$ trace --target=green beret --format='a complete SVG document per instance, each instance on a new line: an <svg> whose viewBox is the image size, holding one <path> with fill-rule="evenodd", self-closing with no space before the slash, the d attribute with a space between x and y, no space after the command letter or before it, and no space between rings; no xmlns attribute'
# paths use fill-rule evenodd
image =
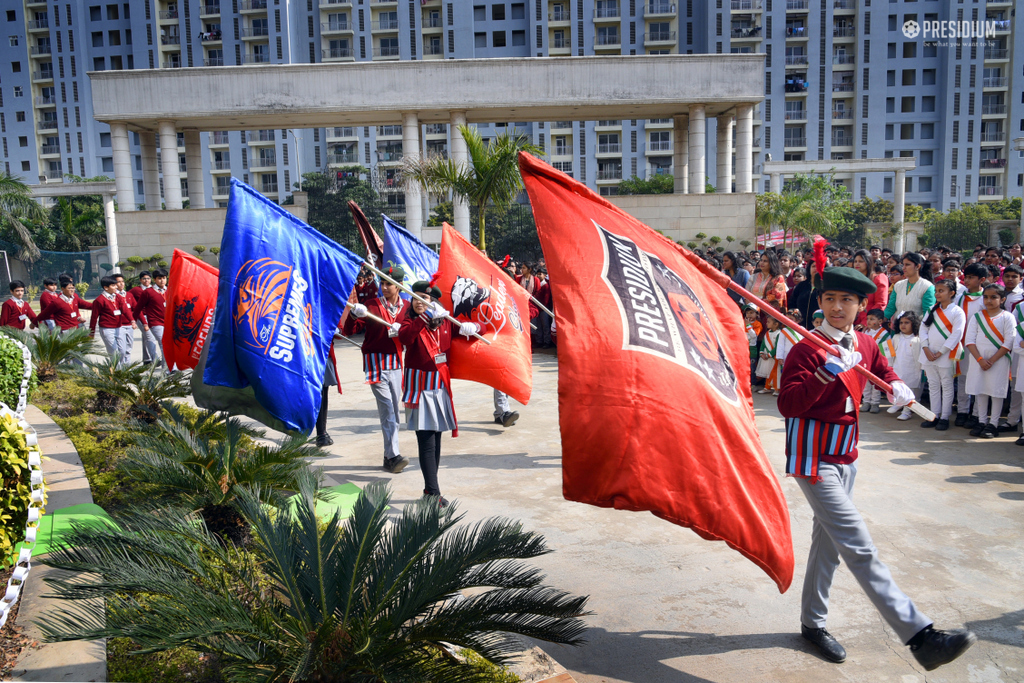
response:
<svg viewBox="0 0 1024 683"><path fill-rule="evenodd" d="M825 269L821 287L821 291L838 291L850 293L863 297L876 292L877 288L875 283L858 270L848 267L830 267Z"/></svg>
<svg viewBox="0 0 1024 683"><path fill-rule="evenodd" d="M404 282L405 276L405 270L400 266L391 266L382 270L384 273L396 281L400 283Z"/></svg>
<svg viewBox="0 0 1024 683"><path fill-rule="evenodd" d="M822 310L818 309L812 315L812 320L815 319L824 319L824 314Z"/></svg>
<svg viewBox="0 0 1024 683"><path fill-rule="evenodd" d="M427 294L435 299L441 299L442 295L441 289L435 286L432 286L428 281L422 280L414 283L411 288L414 293Z"/></svg>

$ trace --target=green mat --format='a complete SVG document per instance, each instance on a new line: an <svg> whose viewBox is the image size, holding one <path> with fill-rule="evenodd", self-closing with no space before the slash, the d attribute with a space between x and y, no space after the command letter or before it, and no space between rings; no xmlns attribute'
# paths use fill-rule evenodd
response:
<svg viewBox="0 0 1024 683"><path fill-rule="evenodd" d="M91 527L97 527L103 525L116 526L106 511L96 504L81 504L64 508L44 514L40 519L35 545L32 550L33 557L39 556L49 552L57 547L72 530L72 522L77 522L80 526ZM15 557L19 553L23 544L19 544L15 552Z"/></svg>
<svg viewBox="0 0 1024 683"><path fill-rule="evenodd" d="M320 490L325 499L317 501L315 511L318 518L322 520L328 520L338 511L342 519L348 518L352 513L356 501L362 491L356 484L348 483L338 486L326 487ZM288 502L285 509L290 516L296 515L298 496L293 496Z"/></svg>

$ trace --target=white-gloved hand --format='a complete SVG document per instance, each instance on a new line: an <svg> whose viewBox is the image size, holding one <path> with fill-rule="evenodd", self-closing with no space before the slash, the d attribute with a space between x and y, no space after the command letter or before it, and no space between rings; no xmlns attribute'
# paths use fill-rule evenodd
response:
<svg viewBox="0 0 1024 683"><path fill-rule="evenodd" d="M463 322L459 328L458 333L468 338L476 334L478 334L481 328L479 324L468 322Z"/></svg>
<svg viewBox="0 0 1024 683"><path fill-rule="evenodd" d="M427 311L432 320L444 319L449 313L442 307L440 303L435 301L428 306Z"/></svg>
<svg viewBox="0 0 1024 683"><path fill-rule="evenodd" d="M891 383L893 391L891 394L887 394L888 399L894 406L906 406L915 400L915 395L908 385L900 381Z"/></svg>
<svg viewBox="0 0 1024 683"><path fill-rule="evenodd" d="M853 368L862 361L862 356L859 352L847 349L836 344L831 347L839 352L839 356L829 354L826 361L824 368L836 376Z"/></svg>
<svg viewBox="0 0 1024 683"><path fill-rule="evenodd" d="M356 303L351 306L351 310L353 315L358 318L365 318L368 314L368 310L366 306L361 304Z"/></svg>
<svg viewBox="0 0 1024 683"><path fill-rule="evenodd" d="M392 330L394 334L398 334L400 330L401 326L401 324L397 322L390 324L390 329Z"/></svg>

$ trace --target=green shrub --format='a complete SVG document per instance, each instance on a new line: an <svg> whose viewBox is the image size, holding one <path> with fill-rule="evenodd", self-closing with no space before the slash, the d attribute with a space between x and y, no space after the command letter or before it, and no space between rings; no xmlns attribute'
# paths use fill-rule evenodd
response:
<svg viewBox="0 0 1024 683"><path fill-rule="evenodd" d="M22 350L12 339L0 335L0 400L13 410L17 408L19 395L24 377L24 366ZM33 368L28 389L28 401L31 401L38 384L38 379L34 368Z"/></svg>
<svg viewBox="0 0 1024 683"><path fill-rule="evenodd" d="M29 449L26 442L27 431L23 429L12 414L0 416L0 487L0 561L4 567L10 566L16 545L24 539L28 510L31 504L31 471L28 465Z"/></svg>
<svg viewBox="0 0 1024 683"><path fill-rule="evenodd" d="M75 285L76 290L80 296L85 296L89 289L89 283L85 282L80 282Z"/></svg>

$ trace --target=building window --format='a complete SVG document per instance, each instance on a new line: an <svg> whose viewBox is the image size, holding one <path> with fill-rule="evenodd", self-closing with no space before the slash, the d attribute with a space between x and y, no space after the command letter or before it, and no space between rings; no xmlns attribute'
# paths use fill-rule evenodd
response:
<svg viewBox="0 0 1024 683"><path fill-rule="evenodd" d="M14 96L17 97L22 97L23 95L23 90L22 86L14 86L13 91Z"/></svg>
<svg viewBox="0 0 1024 683"><path fill-rule="evenodd" d="M93 71L100 71L105 70L105 57L98 57L94 59L94 66Z"/></svg>
<svg viewBox="0 0 1024 683"><path fill-rule="evenodd" d="M932 191L932 177L920 177L918 180L918 191L923 193Z"/></svg>
<svg viewBox="0 0 1024 683"><path fill-rule="evenodd" d="M19 37L15 35L9 37L10 46L15 47L19 45Z"/></svg>
<svg viewBox="0 0 1024 683"><path fill-rule="evenodd" d="M92 42L92 47L103 47L104 43L103 36L103 32L94 32L91 34Z"/></svg>
<svg viewBox="0 0 1024 683"><path fill-rule="evenodd" d="M893 191L893 178L889 177L885 177L883 180L883 194L891 194Z"/></svg>
<svg viewBox="0 0 1024 683"><path fill-rule="evenodd" d="M505 4L493 4L492 7L492 20L497 21L504 20L506 15L505 12Z"/></svg>
<svg viewBox="0 0 1024 683"><path fill-rule="evenodd" d="M19 122L25 122L26 120L26 113L23 111L20 111L16 112L16 121Z"/></svg>
<svg viewBox="0 0 1024 683"><path fill-rule="evenodd" d="M29 172L31 169L30 162L28 161L22 161L22 171L25 172Z"/></svg>
<svg viewBox="0 0 1024 683"><path fill-rule="evenodd" d="M474 22L481 22L486 21L486 6L474 6Z"/></svg>
<svg viewBox="0 0 1024 683"><path fill-rule="evenodd" d="M918 166L929 166L933 165L933 152L930 150L922 150L918 156Z"/></svg>
<svg viewBox="0 0 1024 683"><path fill-rule="evenodd" d="M487 48L487 42L486 33L480 33L474 33L475 48Z"/></svg>
<svg viewBox="0 0 1024 683"><path fill-rule="evenodd" d="M98 21L102 20L101 10L101 6L90 6L90 21Z"/></svg>
<svg viewBox="0 0 1024 683"><path fill-rule="evenodd" d="M494 31L492 41L492 46L496 48L506 46L506 31Z"/></svg>
<svg viewBox="0 0 1024 683"><path fill-rule="evenodd" d="M901 124L900 139L903 140L910 140L914 139L914 123L909 123L907 124Z"/></svg>
<svg viewBox="0 0 1024 683"><path fill-rule="evenodd" d="M117 4L110 4L106 6L108 20L118 20L119 16L119 9Z"/></svg>
<svg viewBox="0 0 1024 683"><path fill-rule="evenodd" d="M111 133L100 133L100 146L106 148L111 148Z"/></svg>
<svg viewBox="0 0 1024 683"><path fill-rule="evenodd" d="M21 66L20 62L16 61L11 63L13 73L17 73L21 72Z"/></svg>

